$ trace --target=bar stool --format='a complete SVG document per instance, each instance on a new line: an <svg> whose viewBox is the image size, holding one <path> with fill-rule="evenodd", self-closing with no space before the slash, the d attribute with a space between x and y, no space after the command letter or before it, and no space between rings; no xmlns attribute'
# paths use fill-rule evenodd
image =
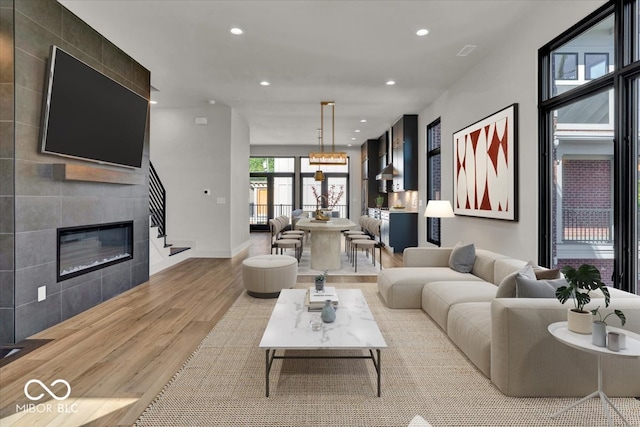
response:
<svg viewBox="0 0 640 427"><path fill-rule="evenodd" d="M357 272L357 253L358 249L365 249L368 257L368 253L371 248L372 259L373 265L376 265L375 249L378 248L379 252L380 266L380 271L382 268L382 260L381 256L382 250L382 245L380 240L376 242L375 237L380 238L380 234L381 220L373 219L367 223L367 229L373 236L373 238L369 237L369 239L355 239L351 241L351 258L356 274Z"/></svg>

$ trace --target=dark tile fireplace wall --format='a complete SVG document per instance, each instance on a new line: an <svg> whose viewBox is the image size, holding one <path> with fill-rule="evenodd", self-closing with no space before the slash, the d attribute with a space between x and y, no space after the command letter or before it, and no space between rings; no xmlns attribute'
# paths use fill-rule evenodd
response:
<svg viewBox="0 0 640 427"><path fill-rule="evenodd" d="M51 45L55 44L139 94L149 97L151 73L54 0L0 0L0 166L0 343L20 341L148 280L149 263L148 188L149 144L147 131L142 169L129 170L145 177L145 185L127 185L52 179L52 163L72 163L123 171L128 170L41 154L39 136L46 63ZM134 220L134 259L61 282L56 281L56 228ZM37 302L37 289L45 285L47 296L45 301Z"/></svg>

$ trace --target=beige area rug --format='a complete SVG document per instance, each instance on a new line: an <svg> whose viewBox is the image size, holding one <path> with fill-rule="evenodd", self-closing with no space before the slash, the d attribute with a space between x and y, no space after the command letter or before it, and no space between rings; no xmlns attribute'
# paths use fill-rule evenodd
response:
<svg viewBox="0 0 640 427"><path fill-rule="evenodd" d="M572 398L512 398L504 396L464 356L422 310L389 310L378 297L375 284L341 284L340 287L358 287L362 289L389 347L382 354L382 397L376 397L375 370L370 360L275 360L271 376L271 397L265 397L265 353L257 347L276 300L255 299L242 294L224 317L204 340L192 356L137 421L138 426L179 426L188 425L211 426L407 426L415 415L421 415L435 427L442 426L606 426L606 420L599 402L594 399L554 420L549 415L576 401ZM614 402L633 426L640 426L640 401L632 398L613 398ZM615 425L622 425L621 420L613 413Z"/></svg>
<svg viewBox="0 0 640 427"><path fill-rule="evenodd" d="M366 252L359 251L357 255L358 259L358 272L356 273L344 250L344 240L342 240L341 247L341 269L337 270L332 270L327 273L330 275L347 275L367 276L376 275L380 272L379 257L379 252L376 248L376 265L373 266L371 254L367 257ZM304 275L302 276L312 275L314 276L319 274L323 271L311 269L310 252L310 242L305 244L302 256L298 268L298 275Z"/></svg>

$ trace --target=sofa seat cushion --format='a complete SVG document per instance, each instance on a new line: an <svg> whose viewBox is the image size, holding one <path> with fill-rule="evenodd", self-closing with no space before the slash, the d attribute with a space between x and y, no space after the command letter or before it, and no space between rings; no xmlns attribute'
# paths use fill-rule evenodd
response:
<svg viewBox="0 0 640 427"><path fill-rule="evenodd" d="M465 354L476 366L485 375L490 379L491 355L491 302L472 302L468 303L455 304L450 308L447 324L448 336Z"/></svg>
<svg viewBox="0 0 640 427"><path fill-rule="evenodd" d="M449 315L450 308L455 304L471 302L490 302L495 296L497 290L496 286L490 283L478 281L463 281L459 282L431 282L424 285L422 292L422 309L446 332L448 332L447 320Z"/></svg>
<svg viewBox="0 0 640 427"><path fill-rule="evenodd" d="M378 276L378 290L386 304L391 308L421 308L422 300L422 289L425 283L439 281L472 281L483 282L481 279L469 273L460 273L453 270L448 267L400 267L398 268L390 268L382 270Z"/></svg>

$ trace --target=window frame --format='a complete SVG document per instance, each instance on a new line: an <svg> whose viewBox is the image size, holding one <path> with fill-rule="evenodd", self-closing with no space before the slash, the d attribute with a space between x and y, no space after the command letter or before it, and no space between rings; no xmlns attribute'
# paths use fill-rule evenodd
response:
<svg viewBox="0 0 640 427"><path fill-rule="evenodd" d="M637 226L638 154L637 139L632 136L638 134L639 129L633 114L638 114L637 97L632 94L634 79L640 77L640 61L631 54L637 51L639 40L637 35L638 17L633 11L638 11L638 0L611 0L538 50L538 110L539 166L538 261L539 265L550 265L552 260L552 230L553 154L551 149L553 142L554 110L586 98L603 90L613 90L614 181L613 186L614 270L612 279L614 287L633 293L638 293L638 241ZM611 15L614 17L613 60L614 69L606 74L558 95L553 94L553 52Z"/></svg>
<svg viewBox="0 0 640 427"><path fill-rule="evenodd" d="M431 160L437 157L439 157L442 164L441 147L442 143L441 126L441 118L438 118L426 126L426 155L427 201L433 199L440 199L442 180L435 180L435 171L431 171ZM426 222L426 241L435 245L441 246L441 218L425 218ZM436 147L430 149L432 140L432 131L437 127L440 132L440 144ZM439 188L435 188L436 181L440 183Z"/></svg>

